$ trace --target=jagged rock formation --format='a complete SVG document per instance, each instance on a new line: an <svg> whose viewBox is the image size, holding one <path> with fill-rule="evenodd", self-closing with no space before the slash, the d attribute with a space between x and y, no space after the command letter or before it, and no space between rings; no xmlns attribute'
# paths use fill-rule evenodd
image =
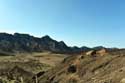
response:
<svg viewBox="0 0 125 83"><path fill-rule="evenodd" d="M74 47L68 47L63 41L57 42L59 41L54 40L47 35L41 38L34 37L27 34L23 34L15 33L14 35L5 33L0 33L0 53L6 55L11 55L9 54L13 55L12 53L28 52L37 52L48 51L58 53L80 53L82 51L87 51L91 49L87 47L80 47L82 48Z"/></svg>
<svg viewBox="0 0 125 83"><path fill-rule="evenodd" d="M34 37L27 34L23 34L15 33L14 35L5 33L0 33L0 53L3 53L4 54L8 52L8 54L12 53L13 52L37 52L48 51L60 53L69 53L75 51L75 50L80 51L78 47L78 49L74 49L69 47L62 41L59 42L50 38L49 36L45 36L41 38Z"/></svg>

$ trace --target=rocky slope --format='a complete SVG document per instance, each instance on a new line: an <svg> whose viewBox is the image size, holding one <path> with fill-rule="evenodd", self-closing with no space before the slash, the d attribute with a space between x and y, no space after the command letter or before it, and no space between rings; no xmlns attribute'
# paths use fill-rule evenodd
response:
<svg viewBox="0 0 125 83"><path fill-rule="evenodd" d="M45 74L38 78L38 83L125 83L125 64L124 66L125 60L125 50L120 50L112 52L108 52L103 50L95 51L91 51L88 56L87 54L89 53L84 53L83 55L73 56L71 56L63 60L62 63L61 63L54 68L47 72ZM33 80L32 82L34 83Z"/></svg>
<svg viewBox="0 0 125 83"><path fill-rule="evenodd" d="M70 56L71 55L61 54L57 54L56 52L56 54L48 52L43 53L43 52L41 53L34 53L30 54L24 53L13 56L0 56L0 83L28 83L30 80L35 79L35 76L40 76L50 69L54 67L55 67L55 65L61 62L66 56Z"/></svg>
<svg viewBox="0 0 125 83"><path fill-rule="evenodd" d="M31 64L31 62L28 64L19 65L20 64L16 62L13 64L9 63L3 64L5 65L9 64L9 65L5 67L9 67L10 66L10 68L0 70L0 77L4 78L3 80L2 78L2 82L0 81L2 83L5 81L11 80L10 81L6 83L9 83L14 80L16 82L11 82L14 83L125 83L125 64L124 66L125 60L125 49L118 50L114 51L110 51L106 49L103 49L99 50L92 50L84 53L80 55L75 55L77 56L72 55L65 58L55 66L50 69L49 69L46 71L42 70L36 73L31 72L31 70L29 73L28 67L30 63L32 67L33 68L37 68L37 64L39 63L34 62L36 63ZM46 66L41 65L41 69L42 68ZM1 64L5 63L6 62L1 62ZM24 66L24 65L27 65L25 69ZM13 66L15 64L17 64L16 66ZM21 64L24 63L23 61ZM1 78L0 79L1 81Z"/></svg>

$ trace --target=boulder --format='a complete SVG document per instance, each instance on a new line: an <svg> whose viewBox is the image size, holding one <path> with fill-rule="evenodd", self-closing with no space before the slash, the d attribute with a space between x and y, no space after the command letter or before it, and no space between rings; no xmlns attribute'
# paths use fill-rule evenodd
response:
<svg viewBox="0 0 125 83"><path fill-rule="evenodd" d="M91 50L91 51L86 52L86 55L96 55L96 51L95 50Z"/></svg>
<svg viewBox="0 0 125 83"><path fill-rule="evenodd" d="M106 49L102 49L96 52L96 53L102 56L103 56L107 53Z"/></svg>

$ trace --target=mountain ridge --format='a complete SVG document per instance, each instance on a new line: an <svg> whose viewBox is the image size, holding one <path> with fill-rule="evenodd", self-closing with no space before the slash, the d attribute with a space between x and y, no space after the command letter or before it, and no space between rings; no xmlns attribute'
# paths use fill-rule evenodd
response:
<svg viewBox="0 0 125 83"><path fill-rule="evenodd" d="M71 47L67 45L66 45L64 41L57 41L51 38L50 36L46 35L42 37L41 38L32 36L28 34L16 33L12 34L4 33L0 33L0 52L4 53L5 52L16 53L20 52L18 53L23 52L39 52L48 51L58 53L80 53L86 51L88 51L92 49L101 49L106 47L101 46L93 48L90 48L85 46L81 47L76 47L78 46Z"/></svg>

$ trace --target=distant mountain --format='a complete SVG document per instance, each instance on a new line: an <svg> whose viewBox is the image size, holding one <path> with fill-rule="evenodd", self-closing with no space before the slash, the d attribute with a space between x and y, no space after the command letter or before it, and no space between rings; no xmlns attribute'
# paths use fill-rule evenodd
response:
<svg viewBox="0 0 125 83"><path fill-rule="evenodd" d="M40 52L45 51L60 52L70 52L71 50L71 48L69 47L62 41L59 42L50 38L49 36L45 36L41 38L34 37L27 34L23 34L15 33L14 35L5 33L0 33L0 51L3 52Z"/></svg>
<svg viewBox="0 0 125 83"><path fill-rule="evenodd" d="M16 33L12 35L13 34L1 33L0 34L0 53L4 54L7 53L16 53L20 52L18 53L23 52L38 52L47 51L59 53L65 53L80 52L81 50L81 48L76 48L68 47L63 41L57 42L59 41L54 40L47 35L41 38L34 37L27 34L24 34Z"/></svg>
<svg viewBox="0 0 125 83"><path fill-rule="evenodd" d="M93 49L98 49L105 48L101 46L93 48L89 48L84 46L80 48L75 46L76 47L70 47L66 45L63 41L58 41L54 40L47 35L41 38L35 37L28 34L25 34L15 33L12 35L13 34L4 33L0 33L0 53L3 54L7 55L8 54L13 53L28 52L39 52L48 51L58 53L78 53L86 51Z"/></svg>

